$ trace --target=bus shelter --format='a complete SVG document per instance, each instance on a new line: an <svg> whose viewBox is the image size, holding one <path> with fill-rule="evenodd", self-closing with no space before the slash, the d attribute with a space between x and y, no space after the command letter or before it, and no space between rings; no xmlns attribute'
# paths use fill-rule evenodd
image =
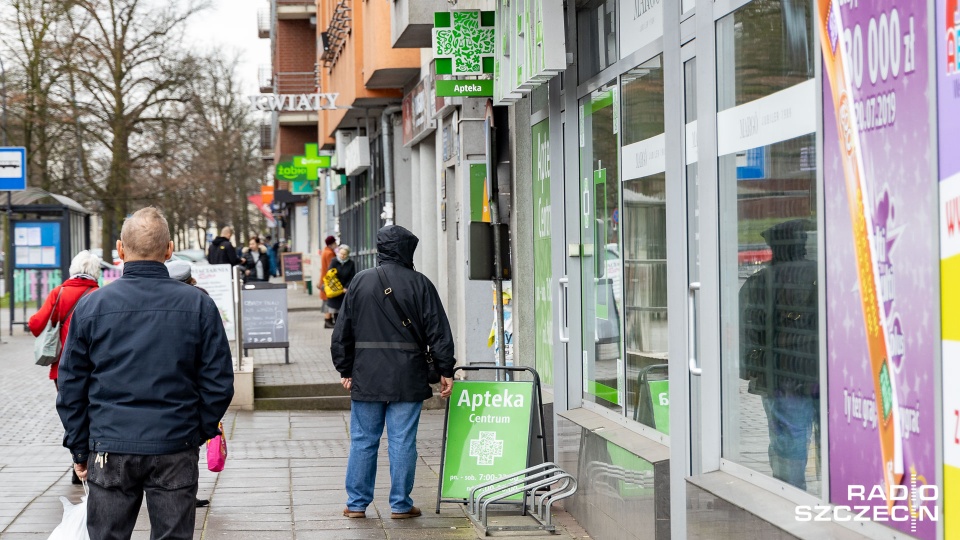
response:
<svg viewBox="0 0 960 540"><path fill-rule="evenodd" d="M74 200L63 195L53 194L38 188L28 188L23 191L14 193L8 210L9 228L6 265L8 289L11 293L9 328L11 336L16 325L21 325L26 329L30 313L34 313L34 304L38 310L48 294L66 278L71 260L76 254L90 246L90 212Z"/></svg>

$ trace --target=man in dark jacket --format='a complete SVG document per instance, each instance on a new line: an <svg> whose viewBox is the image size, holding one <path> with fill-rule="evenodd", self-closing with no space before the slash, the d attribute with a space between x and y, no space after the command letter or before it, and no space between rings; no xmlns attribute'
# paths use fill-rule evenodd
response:
<svg viewBox="0 0 960 540"><path fill-rule="evenodd" d="M747 279L739 292L740 316L741 378L748 380L748 392L760 396L767 415L769 436L768 455L773 476L805 491L809 443L813 432L819 428L819 376L818 269L816 261L806 257L807 230L815 230L815 225L807 219L793 219L774 225L760 234L771 247L771 262Z"/></svg>
<svg viewBox="0 0 960 540"><path fill-rule="evenodd" d="M163 262L173 253L166 220L157 208L140 209L124 222L117 248L124 263L124 275L109 287L84 298L75 309L60 365L57 409L65 429L64 445L71 450L78 476L90 479L87 509L88 530L91 540L130 538L145 492L152 529L152 538L193 539L198 481L198 449L202 443L218 434L218 425L234 394L231 354L219 311L211 298L196 288L170 278Z"/></svg>
<svg viewBox="0 0 960 540"><path fill-rule="evenodd" d="M394 520L422 515L411 499L417 457L416 438L422 403L433 395L427 380L428 364L411 331L420 331L441 374L441 397L449 397L453 386L454 346L448 320L435 287L428 279L413 268L413 258L419 239L402 227L390 225L382 228L377 235L378 263L392 292L411 324L404 326L385 293L377 268L360 272L352 281L333 332L331 347L333 361L342 378L342 385L351 391L351 445L346 474L347 505L343 513L346 517L363 518L367 507L373 500L379 443L385 424L388 431L391 486L389 501Z"/></svg>
<svg viewBox="0 0 960 540"><path fill-rule="evenodd" d="M208 251L208 255L207 259L210 264L229 264L233 266L244 263L242 258L238 256L237 249L231 243L230 239L233 234L233 229L228 226L222 228L219 236L212 241Z"/></svg>

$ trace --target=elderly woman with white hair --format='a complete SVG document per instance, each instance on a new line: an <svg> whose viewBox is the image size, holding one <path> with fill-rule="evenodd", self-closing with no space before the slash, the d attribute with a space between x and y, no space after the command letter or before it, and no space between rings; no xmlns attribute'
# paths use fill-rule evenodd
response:
<svg viewBox="0 0 960 540"><path fill-rule="evenodd" d="M61 348L65 342L69 325L74 308L82 297L97 289L100 275L100 258L92 252L86 250L79 252L72 260L69 268L70 278L51 291L40 310L29 319L29 327L34 336L39 336L49 322L60 323L60 334ZM58 376L59 359L50 366L49 378L56 384Z"/></svg>
<svg viewBox="0 0 960 540"><path fill-rule="evenodd" d="M29 319L29 327L34 336L39 336L49 322L62 323L59 327L61 350L66 339L73 311L81 299L88 294L98 289L98 281L101 272L100 267L101 258L89 251L85 250L80 252L72 259L69 269L70 277L59 286L53 289L49 294L41 309ZM49 377L57 385L59 362L59 358L50 366ZM72 480L75 485L82 482L73 470Z"/></svg>

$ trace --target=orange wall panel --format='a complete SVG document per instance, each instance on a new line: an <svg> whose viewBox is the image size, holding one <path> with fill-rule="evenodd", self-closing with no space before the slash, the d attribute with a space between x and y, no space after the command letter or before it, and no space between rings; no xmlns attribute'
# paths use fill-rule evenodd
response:
<svg viewBox="0 0 960 540"><path fill-rule="evenodd" d="M401 68L420 68L420 49L404 48L396 49L392 48L391 19L391 2L367 1L363 4L365 27L367 38L364 42L364 82L368 81L375 71L382 69Z"/></svg>

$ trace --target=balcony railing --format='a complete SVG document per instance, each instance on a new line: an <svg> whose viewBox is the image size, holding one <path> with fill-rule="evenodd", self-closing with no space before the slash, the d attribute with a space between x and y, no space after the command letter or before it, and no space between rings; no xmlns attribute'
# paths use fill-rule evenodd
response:
<svg viewBox="0 0 960 540"><path fill-rule="evenodd" d="M260 9L257 13L258 37L262 39L269 39L271 31L271 22L270 11L265 9Z"/></svg>
<svg viewBox="0 0 960 540"><path fill-rule="evenodd" d="M258 71L258 80L260 91L264 93L272 93L274 89L272 67L271 65L260 65Z"/></svg>
<svg viewBox="0 0 960 540"><path fill-rule="evenodd" d="M326 30L320 34L322 51L320 57L324 66L331 71L336 64L346 44L346 39L351 34L352 22L350 0L338 0L334 8L330 22Z"/></svg>
<svg viewBox="0 0 960 540"><path fill-rule="evenodd" d="M260 124L260 148L263 153L267 153L273 150L273 134L274 132L272 123L264 122Z"/></svg>
<svg viewBox="0 0 960 540"><path fill-rule="evenodd" d="M285 72L276 74L276 92L279 94L309 94L316 93L318 88L317 77L317 72Z"/></svg>

